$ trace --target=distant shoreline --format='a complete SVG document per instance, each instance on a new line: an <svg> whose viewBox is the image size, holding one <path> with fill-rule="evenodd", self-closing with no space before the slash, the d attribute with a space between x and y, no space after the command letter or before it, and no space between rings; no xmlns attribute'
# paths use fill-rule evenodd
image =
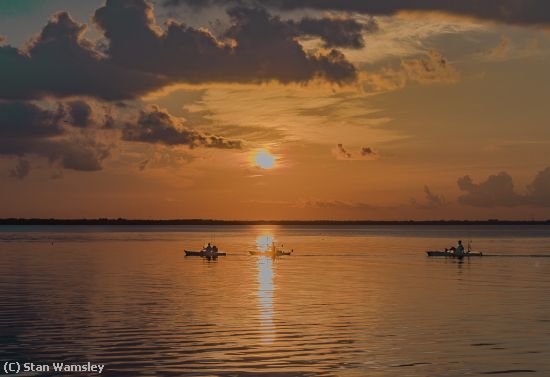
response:
<svg viewBox="0 0 550 377"><path fill-rule="evenodd" d="M108 225L152 225L156 226L169 225L330 225L334 226L343 225L451 225L550 225L550 220L534 220L530 221L520 220L499 220L495 219L485 220L408 220L391 221L371 220L342 221L332 220L225 220L191 219L153 220L133 219L109 219L105 218L95 219L65 219L15 218L0 219L0 225Z"/></svg>

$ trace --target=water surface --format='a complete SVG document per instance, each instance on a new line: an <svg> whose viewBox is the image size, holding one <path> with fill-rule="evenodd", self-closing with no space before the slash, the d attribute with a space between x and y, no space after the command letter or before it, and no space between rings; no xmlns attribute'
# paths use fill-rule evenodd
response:
<svg viewBox="0 0 550 377"><path fill-rule="evenodd" d="M15 227L0 226L0 359L39 362L68 361L105 363L105 375L245 376L377 376L550 375L550 257L550 233L545 226L129 226ZM470 258L463 261L425 257L424 250L450 247L459 238L472 241L473 249L495 257ZM249 256L247 252L273 240L295 250L294 255L275 259ZM211 240L230 255L212 261L183 255L183 248L197 249Z"/></svg>

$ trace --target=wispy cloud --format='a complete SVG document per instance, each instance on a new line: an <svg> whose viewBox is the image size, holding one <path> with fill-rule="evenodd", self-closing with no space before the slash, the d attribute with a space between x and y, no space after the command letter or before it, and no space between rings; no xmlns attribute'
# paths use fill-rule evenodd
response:
<svg viewBox="0 0 550 377"><path fill-rule="evenodd" d="M373 148L369 147L360 147L357 152L352 152L345 148L343 144L337 144L335 148L333 148L332 152L335 157L339 160L357 161L360 160L376 160L380 158L379 154Z"/></svg>
<svg viewBox="0 0 550 377"><path fill-rule="evenodd" d="M422 209L435 209L440 208L448 204L444 196L436 194L427 186L424 186L424 191L425 197L424 201L420 202L415 199L411 199L411 203L414 207Z"/></svg>
<svg viewBox="0 0 550 377"><path fill-rule="evenodd" d="M366 91L385 91L401 89L406 86L408 82L414 82L422 84L453 84L459 81L460 75L456 68L444 57L438 52L430 50L423 57L416 59L406 59L401 61L399 69L387 67L376 73L369 73L367 72L363 74L363 85Z"/></svg>
<svg viewBox="0 0 550 377"><path fill-rule="evenodd" d="M536 37L532 37L528 40L520 40L516 41L504 34L497 45L481 53L477 54L477 57L482 60L492 62L499 62L512 60L529 58L539 56L545 53L539 46L539 41Z"/></svg>
<svg viewBox="0 0 550 377"><path fill-rule="evenodd" d="M31 165L29 161L24 159L20 159L17 164L14 168L10 170L10 177L22 180L23 179L28 176L31 170Z"/></svg>

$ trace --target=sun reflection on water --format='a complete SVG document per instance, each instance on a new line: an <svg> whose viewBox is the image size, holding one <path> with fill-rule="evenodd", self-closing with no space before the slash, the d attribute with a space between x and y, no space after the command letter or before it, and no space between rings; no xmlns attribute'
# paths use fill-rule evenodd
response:
<svg viewBox="0 0 550 377"><path fill-rule="evenodd" d="M276 331L273 319L273 311L275 285L273 279L274 275L273 268L273 259L266 257L260 257L257 264L258 272L258 289L257 293L258 301L260 328L262 335L262 343L272 343L274 340L276 335Z"/></svg>
<svg viewBox="0 0 550 377"><path fill-rule="evenodd" d="M268 233L261 233L256 239L256 247L257 251L264 252L270 251L272 243L274 242L274 238L272 234Z"/></svg>

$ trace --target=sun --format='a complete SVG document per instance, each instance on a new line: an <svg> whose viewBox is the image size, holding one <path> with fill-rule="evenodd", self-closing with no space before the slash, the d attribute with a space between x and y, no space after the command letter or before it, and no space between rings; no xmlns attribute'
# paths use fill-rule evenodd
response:
<svg viewBox="0 0 550 377"><path fill-rule="evenodd" d="M263 148L262 148L255 153L253 157L254 163L259 167L263 169L273 169L275 166L276 161L276 157L270 153L267 149Z"/></svg>

